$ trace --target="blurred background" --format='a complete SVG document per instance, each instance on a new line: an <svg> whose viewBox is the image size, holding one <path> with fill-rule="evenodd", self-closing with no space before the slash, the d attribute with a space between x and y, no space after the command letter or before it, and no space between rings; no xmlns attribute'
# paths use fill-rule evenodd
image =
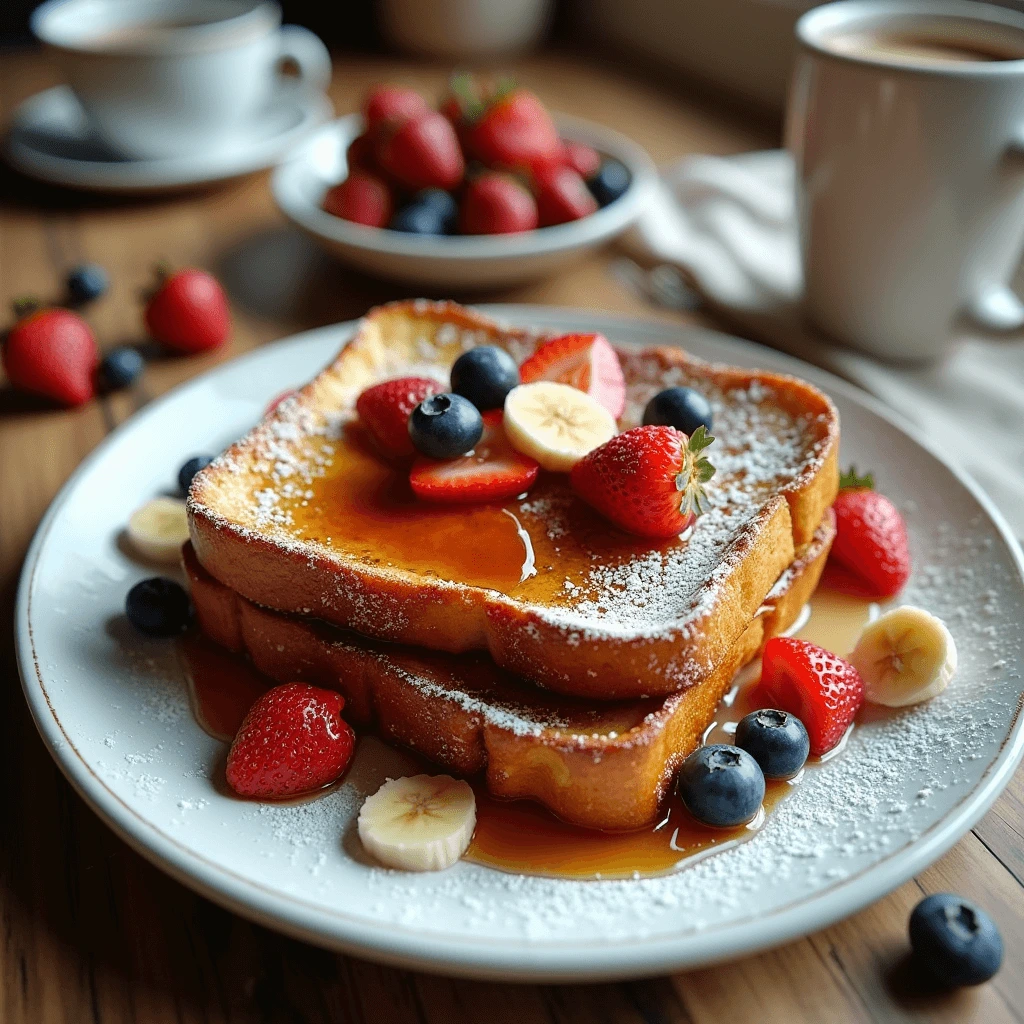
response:
<svg viewBox="0 0 1024 1024"><path fill-rule="evenodd" d="M772 113L783 108L794 51L793 26L799 14L815 4L803 0L631 0L475 0L352 0L332 5L310 0L283 0L285 20L314 29L333 49L370 53L392 49L439 59L461 59L472 52L518 50L546 43L577 47L600 47L603 57L621 66L703 81ZM28 23L34 0L9 0L0 6L0 41L8 47L31 42ZM452 26L462 23L468 29L464 38L452 33ZM474 26L487 26L487 30L476 36Z"/></svg>

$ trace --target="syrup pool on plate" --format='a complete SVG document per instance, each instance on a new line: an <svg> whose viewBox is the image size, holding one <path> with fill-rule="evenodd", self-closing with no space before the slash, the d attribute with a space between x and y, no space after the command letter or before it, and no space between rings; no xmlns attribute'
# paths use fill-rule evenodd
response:
<svg viewBox="0 0 1024 1024"><path fill-rule="evenodd" d="M620 833L603 832L567 824L532 801L500 801L488 795L482 785L476 785L477 827L466 860L513 873L584 879L649 877L669 873L710 854L720 852L755 835L771 812L804 778L805 772L821 770L813 761L793 781L768 781L763 809L750 825L724 830L701 825L690 816L674 793L667 799L660 820L650 828ZM200 636L187 636L180 645L188 676L193 711L200 726L216 738L230 741L252 703L273 684L242 660ZM878 606L844 595L823 591L816 593L791 633L845 656L851 651L864 625L878 615ZM760 675L760 662L754 661L740 672L704 735L705 742L731 742L737 723L753 709L751 695ZM842 744L822 760L842 750Z"/></svg>

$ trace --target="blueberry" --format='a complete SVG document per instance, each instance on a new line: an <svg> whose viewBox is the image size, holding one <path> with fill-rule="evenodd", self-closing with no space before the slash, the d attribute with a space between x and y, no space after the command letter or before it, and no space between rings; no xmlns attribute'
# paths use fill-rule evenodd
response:
<svg viewBox="0 0 1024 1024"><path fill-rule="evenodd" d="M607 206L621 196L628 188L631 182L631 177L627 168L619 161L612 159L604 159L596 174L588 183L590 190L602 207Z"/></svg>
<svg viewBox="0 0 1024 1024"><path fill-rule="evenodd" d="M662 425L673 426L690 436L702 424L710 434L713 427L713 417L710 403L700 392L684 387L672 387L658 393L650 399L644 410L643 425Z"/></svg>
<svg viewBox="0 0 1024 1024"><path fill-rule="evenodd" d="M396 211L388 225L392 230L415 234L438 235L447 233L451 230L453 223L437 205L429 202L415 201Z"/></svg>
<svg viewBox="0 0 1024 1024"><path fill-rule="evenodd" d="M178 583L165 578L155 577L138 582L128 593L125 608L127 617L133 626L141 632L154 637L168 637L185 630L190 618L190 602L186 592Z"/></svg>
<svg viewBox="0 0 1024 1024"><path fill-rule="evenodd" d="M677 790L681 799L693 817L705 824L718 827L732 827L747 823L755 817L762 804L765 791L764 776L755 759L746 751L727 743L700 747L684 761L677 778Z"/></svg>
<svg viewBox="0 0 1024 1024"><path fill-rule="evenodd" d="M214 456L206 455L199 455L191 458L183 464L179 470L178 477L178 482L180 490L183 495L187 495L190 486L193 479L198 472L209 464L212 460Z"/></svg>
<svg viewBox="0 0 1024 1024"><path fill-rule="evenodd" d="M104 269L99 265L90 263L82 265L76 268L68 275L66 283L68 294L73 303L82 304L95 300L104 294L108 287L108 278Z"/></svg>
<svg viewBox="0 0 1024 1024"><path fill-rule="evenodd" d="M504 350L495 346L480 346L467 351L456 360L451 370L451 387L453 392L468 399L481 411L502 408L507 394L521 382L518 367L512 357Z"/></svg>
<svg viewBox="0 0 1024 1024"><path fill-rule="evenodd" d="M483 426L480 411L467 399L457 394L443 393L428 397L414 409L409 419L409 434L414 446L422 453L435 459L448 459L462 455L472 449L482 436Z"/></svg>
<svg viewBox="0 0 1024 1024"><path fill-rule="evenodd" d="M145 364L144 358L136 349L129 346L120 346L111 350L100 363L99 378L103 389L109 391L127 387L133 384L143 372Z"/></svg>
<svg viewBox="0 0 1024 1024"><path fill-rule="evenodd" d="M434 188L425 190L417 194L414 200L415 205L427 206L437 211L448 231L453 228L458 215L458 205L454 197L449 193L441 189Z"/></svg>
<svg viewBox="0 0 1024 1024"><path fill-rule="evenodd" d="M804 765L809 753L809 738L803 723L795 716L784 711L772 709L762 709L749 714L740 721L735 732L735 744L749 753L757 762L766 778L773 779L789 779L796 775Z"/></svg>
<svg viewBox="0 0 1024 1024"><path fill-rule="evenodd" d="M912 912L909 924L909 933L916 963L939 984L948 988L982 983L993 977L1001 965L1003 954L1003 943L996 925L985 911L969 901L950 893L937 893L924 898Z"/></svg>

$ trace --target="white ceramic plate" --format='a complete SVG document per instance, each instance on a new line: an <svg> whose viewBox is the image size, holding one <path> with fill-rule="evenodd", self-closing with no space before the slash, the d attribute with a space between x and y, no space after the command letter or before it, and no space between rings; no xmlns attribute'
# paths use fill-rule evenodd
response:
<svg viewBox="0 0 1024 1024"><path fill-rule="evenodd" d="M126 159L113 154L93 137L83 111L68 86L55 86L27 99L16 112L5 143L5 153L12 166L33 177L70 188L121 193L164 191L212 183L266 168L279 161L332 113L330 102L324 96L297 88L283 87L243 137L219 150L182 157L154 160Z"/></svg>
<svg viewBox="0 0 1024 1024"><path fill-rule="evenodd" d="M146 572L118 550L118 534L133 508L170 485L181 462L196 452L215 451L244 432L281 388L305 381L333 357L352 324L302 334L215 369L148 407L111 436L76 471L44 518L27 558L17 608L18 650L26 697L51 753L86 801L130 844L181 881L247 917L316 943L390 963L454 974L525 980L596 979L660 973L738 956L818 929L872 902L926 866L954 843L991 805L1022 756L1022 734L1016 711L1021 684L1024 609L1021 554L999 516L978 490L855 388L779 354L710 332L537 307L498 307L497 313L516 323L603 331L617 342L681 343L700 356L799 373L827 388L841 409L843 459L875 470L881 486L906 512L916 568L905 598L945 618L961 653L960 673L946 692L930 703L857 728L847 751L799 788L752 841L664 879L611 882L581 882L512 876L463 862L436 876L404 874L374 868L361 859L351 822L362 795L399 767L403 756L365 739L347 783L326 798L292 807L253 804L223 796L212 782L224 750L194 724L173 643L142 640L121 615L125 593Z"/></svg>
<svg viewBox="0 0 1024 1024"><path fill-rule="evenodd" d="M578 221L518 234L481 236L420 236L355 224L329 214L321 208L326 190L347 176L347 146L363 131L363 118L354 113L324 126L275 171L272 181L274 198L285 215L333 254L358 269L380 276L450 290L503 286L546 275L560 265L616 237L635 221L651 198L658 173L643 148L611 129L580 119L559 115L556 119L561 136L587 144L603 154L614 157L630 168L631 185L617 201Z"/></svg>

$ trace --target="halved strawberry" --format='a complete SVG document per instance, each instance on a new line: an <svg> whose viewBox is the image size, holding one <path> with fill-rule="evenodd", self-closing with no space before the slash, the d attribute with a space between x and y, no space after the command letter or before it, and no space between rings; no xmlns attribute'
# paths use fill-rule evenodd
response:
<svg viewBox="0 0 1024 1024"><path fill-rule="evenodd" d="M236 794L255 799L278 799L316 791L338 779L350 762L355 744L355 733L340 716L345 702L341 694L300 682L292 682L272 688L257 699L247 714L229 750L226 768L227 781Z"/></svg>
<svg viewBox="0 0 1024 1024"><path fill-rule="evenodd" d="M604 335L596 334L569 334L557 337L542 344L521 366L520 373L522 384L540 380L548 380L568 384L588 393L617 419L621 416L625 405L625 383L622 368L617 355Z"/></svg>
<svg viewBox="0 0 1024 1024"><path fill-rule="evenodd" d="M789 637L776 637L769 640L764 649L761 681L754 695L755 707L768 707L790 712L801 719L809 735L811 754L820 755L836 746L847 731L864 699L864 684L856 668L840 657L810 642Z"/></svg>
<svg viewBox="0 0 1024 1024"><path fill-rule="evenodd" d="M484 430L481 439L469 455L449 460L436 460L421 456L414 462L410 475L410 484L415 494L423 500L448 503L478 503L503 500L523 493L534 483L539 471L539 464L533 459L516 451L505 436L500 409L483 413Z"/></svg>
<svg viewBox="0 0 1024 1024"><path fill-rule="evenodd" d="M427 396L443 392L443 386L436 380L419 377L406 377L385 381L366 389L359 397L356 404L358 414L370 431L385 455L398 458L415 454L408 430L408 421L411 413Z"/></svg>
<svg viewBox="0 0 1024 1024"><path fill-rule="evenodd" d="M673 427L652 425L634 428L616 436L583 457L572 468L570 478L573 489L581 498L616 525L629 532L645 537L667 539L685 531L709 507L702 485L713 477L715 470L702 453L714 440L701 425L690 438Z"/></svg>

